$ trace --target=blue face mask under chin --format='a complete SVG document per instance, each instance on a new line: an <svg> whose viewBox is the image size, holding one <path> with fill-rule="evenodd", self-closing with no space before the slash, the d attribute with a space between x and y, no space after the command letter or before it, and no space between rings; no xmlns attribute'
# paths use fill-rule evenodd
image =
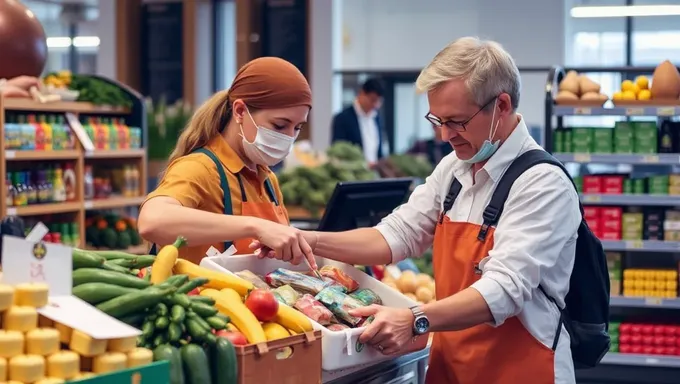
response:
<svg viewBox="0 0 680 384"><path fill-rule="evenodd" d="M492 143L493 138L500 122L500 120L496 121L495 127L493 123L495 116L496 107L496 103L494 103L494 111L493 111L489 135L488 139L484 141L478 152L469 159L461 159L463 162L471 164L478 163L486 160L490 158L497 150L500 145L500 140L496 140L496 141Z"/></svg>

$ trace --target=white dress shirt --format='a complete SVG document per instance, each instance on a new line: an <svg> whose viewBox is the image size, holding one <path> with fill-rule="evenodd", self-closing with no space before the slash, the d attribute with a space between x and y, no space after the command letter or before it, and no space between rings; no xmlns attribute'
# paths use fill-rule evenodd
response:
<svg viewBox="0 0 680 384"><path fill-rule="evenodd" d="M368 163L375 163L378 159L378 152L380 141L379 127L377 125L376 120L377 112L373 110L367 113L360 107L356 101L354 103L354 108L358 118L359 127L361 132L363 152L365 159Z"/></svg>
<svg viewBox="0 0 680 384"><path fill-rule="evenodd" d="M533 336L549 348L552 347L560 311L538 289L539 284L563 307L574 262L577 231L581 218L577 194L568 176L558 167L547 164L539 164L526 171L514 182L494 234L494 247L479 265L483 272L480 279L472 285L486 300L494 319L492 326L499 326L508 318L516 315ZM383 220L377 227L390 246L394 263L409 257L418 257L432 245L438 216L443 208L443 202L454 176L460 181L462 188L451 210L445 214L453 221L483 224L482 214L498 182L513 160L526 151L541 148L530 135L524 122L521 118L518 126L476 175L473 182L471 166L459 160L454 152L444 158L422 185L416 188L408 201ZM555 384L575 384L568 334L563 326L555 357Z"/></svg>

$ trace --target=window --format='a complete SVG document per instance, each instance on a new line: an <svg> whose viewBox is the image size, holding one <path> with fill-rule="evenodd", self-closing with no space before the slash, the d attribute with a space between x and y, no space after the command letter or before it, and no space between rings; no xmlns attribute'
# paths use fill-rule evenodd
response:
<svg viewBox="0 0 680 384"><path fill-rule="evenodd" d="M229 89L234 78L237 72L236 33L236 4L235 0L219 0L214 3L215 21L215 91Z"/></svg>

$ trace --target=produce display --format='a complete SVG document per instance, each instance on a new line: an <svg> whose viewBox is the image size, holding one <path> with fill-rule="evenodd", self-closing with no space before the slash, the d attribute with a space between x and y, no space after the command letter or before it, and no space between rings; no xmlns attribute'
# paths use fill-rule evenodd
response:
<svg viewBox="0 0 680 384"><path fill-rule="evenodd" d="M152 350L137 347L135 337L107 340L96 340L83 333L51 320L38 314L37 309L47 304L48 298L48 285L41 283L27 283L14 286L0 285L0 310L2 317L2 327L0 331L0 381L14 383L53 384L78 381L98 375L149 364L154 360Z"/></svg>
<svg viewBox="0 0 680 384"><path fill-rule="evenodd" d="M141 244L142 240L137 230L136 219L131 217L123 216L113 213L105 214L94 214L86 218L86 241L89 247L115 249L126 249L132 246L136 246Z"/></svg>
<svg viewBox="0 0 680 384"><path fill-rule="evenodd" d="M680 326L671 324L662 324L642 322L638 323L626 322L611 322L609 331L612 342L611 352L616 352L628 354L664 355L671 356L676 356L680 355Z"/></svg>
<svg viewBox="0 0 680 384"><path fill-rule="evenodd" d="M379 161L376 169L382 178L414 177L415 178L424 179L431 174L434 168L432 164L428 161L426 157L422 156L407 154L393 154Z"/></svg>
<svg viewBox="0 0 680 384"><path fill-rule="evenodd" d="M66 70L46 74L43 79L43 83L49 92L56 94L69 94L58 91L70 90L77 92L76 101L92 103L96 105L106 105L116 107L130 108L132 104L131 100L127 96L121 89L100 79L74 74Z"/></svg>
<svg viewBox="0 0 680 384"><path fill-rule="evenodd" d="M179 100L172 104L168 104L165 99L155 100L148 98L145 100L148 137L148 158L152 160L167 161L170 154L175 147L177 139L193 114L194 111L193 106L183 100Z"/></svg>
<svg viewBox="0 0 680 384"><path fill-rule="evenodd" d="M624 80L621 84L620 91L617 91L612 97L615 102L621 100L650 100L652 97L652 92L649 88L650 82L648 77L644 76L637 76L634 81L630 80Z"/></svg>
<svg viewBox="0 0 680 384"><path fill-rule="evenodd" d="M601 86L585 75L584 75L572 70L568 72L559 84L559 91L555 99L558 104L569 104L567 103L580 100L587 101L592 101L601 105L605 103L610 98L601 92Z"/></svg>

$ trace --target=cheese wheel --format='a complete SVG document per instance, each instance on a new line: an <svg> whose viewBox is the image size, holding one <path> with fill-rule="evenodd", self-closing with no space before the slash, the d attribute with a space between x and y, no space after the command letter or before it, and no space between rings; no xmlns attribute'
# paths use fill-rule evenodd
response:
<svg viewBox="0 0 680 384"><path fill-rule="evenodd" d="M127 363L127 357L125 354L118 352L108 352L101 355L97 356L93 358L93 373L100 374L117 371L126 369Z"/></svg>
<svg viewBox="0 0 680 384"><path fill-rule="evenodd" d="M60 334L56 329L50 328L37 328L26 333L26 354L34 354L44 356L50 355L60 350L60 344L59 340Z"/></svg>
<svg viewBox="0 0 680 384"><path fill-rule="evenodd" d="M35 308L27 306L19 306L13 305L8 310L3 313L3 327L7 330L14 330L22 332L27 332L36 328L37 328L38 318L38 314Z"/></svg>
<svg viewBox="0 0 680 384"><path fill-rule="evenodd" d="M130 337L126 338L122 338L112 339L108 341L108 351L113 352L121 352L126 353L131 351L136 348L137 341L137 337Z"/></svg>
<svg viewBox="0 0 680 384"><path fill-rule="evenodd" d="M135 348L127 354L127 367L130 368L151 364L153 361L153 352L146 348Z"/></svg>
<svg viewBox="0 0 680 384"><path fill-rule="evenodd" d="M43 283L37 283L23 283L15 286L15 290L14 301L15 305L32 307L37 308L47 305L48 301L48 294L49 288L47 284Z"/></svg>
<svg viewBox="0 0 680 384"><path fill-rule="evenodd" d="M69 348L82 356L91 357L103 354L106 350L107 346L107 341L94 339L88 335L78 330L73 330L72 333Z"/></svg>
<svg viewBox="0 0 680 384"><path fill-rule="evenodd" d="M42 356L34 355L21 355L13 357L9 361L9 379L19 381L25 383L33 383L45 377L45 360Z"/></svg>
<svg viewBox="0 0 680 384"><path fill-rule="evenodd" d="M47 357L47 368L46 372L48 377L63 379L71 379L77 376L80 372L80 356L76 353L72 351L59 351Z"/></svg>
<svg viewBox="0 0 680 384"><path fill-rule="evenodd" d="M12 331L0 330L0 357L7 358L15 357L24 353L24 336L21 332L17 331Z"/></svg>
<svg viewBox="0 0 680 384"><path fill-rule="evenodd" d="M8 364L6 359L4 358L0 358L0 382L5 382L7 379L8 374L7 370L7 366Z"/></svg>
<svg viewBox="0 0 680 384"><path fill-rule="evenodd" d="M63 379L57 378L47 377L40 380L33 384L61 384L65 383L65 380Z"/></svg>
<svg viewBox="0 0 680 384"><path fill-rule="evenodd" d="M60 334L60 342L65 344L69 344L71 339L72 333L72 328L69 327L63 324L56 322L55 321L54 327Z"/></svg>
<svg viewBox="0 0 680 384"><path fill-rule="evenodd" d="M15 289L11 286L3 284L0 284L0 311L5 311L13 304L14 298Z"/></svg>

